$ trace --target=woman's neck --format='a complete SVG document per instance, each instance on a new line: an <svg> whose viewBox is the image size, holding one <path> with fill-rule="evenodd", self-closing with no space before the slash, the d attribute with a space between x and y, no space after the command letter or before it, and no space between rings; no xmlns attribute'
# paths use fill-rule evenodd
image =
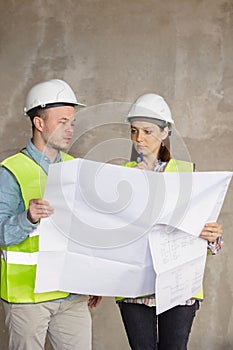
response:
<svg viewBox="0 0 233 350"><path fill-rule="evenodd" d="M148 154L150 155L145 155L144 158L145 163L147 163L148 167L149 170L153 170L154 169L156 164L158 160L158 155L156 154L157 155L153 154Z"/></svg>

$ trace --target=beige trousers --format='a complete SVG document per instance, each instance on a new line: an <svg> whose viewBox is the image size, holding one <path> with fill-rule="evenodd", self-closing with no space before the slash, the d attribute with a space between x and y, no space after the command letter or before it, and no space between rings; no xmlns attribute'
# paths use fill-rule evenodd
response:
<svg viewBox="0 0 233 350"><path fill-rule="evenodd" d="M73 300L65 300L61 302L46 302L35 304L12 304L2 301L6 316L6 323L9 333L9 350L39 350L44 349L46 336L47 333L54 350L91 350L91 317L87 303L89 297L82 295Z"/></svg>

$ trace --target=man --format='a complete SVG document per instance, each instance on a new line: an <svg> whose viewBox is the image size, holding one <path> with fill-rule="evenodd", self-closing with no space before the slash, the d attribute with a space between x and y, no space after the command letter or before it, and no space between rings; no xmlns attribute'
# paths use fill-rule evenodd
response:
<svg viewBox="0 0 233 350"><path fill-rule="evenodd" d="M35 350L44 349L45 339L47 333L54 349L83 349L87 350L91 349L91 318L88 306L95 307L100 302L101 297L78 295L57 291L46 293L34 293L34 288L36 272L36 261L38 249L38 234L36 229L40 219L48 217L53 214L53 209L48 202L42 199L49 164L68 160L73 158L63 152L69 148L72 138L75 119L75 106L80 106L72 89L65 81L55 79L35 85L28 93L25 110L32 122L32 138L21 152L4 160L0 169L0 243L2 251L1 264L1 297L6 316L6 323L9 333L9 350Z"/></svg>

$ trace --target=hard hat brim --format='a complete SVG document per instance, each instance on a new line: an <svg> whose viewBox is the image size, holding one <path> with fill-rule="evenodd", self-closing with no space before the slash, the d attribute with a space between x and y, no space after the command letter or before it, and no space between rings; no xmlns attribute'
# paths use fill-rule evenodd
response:
<svg viewBox="0 0 233 350"><path fill-rule="evenodd" d="M38 109L47 109L59 107L64 106L73 106L75 108L82 107L86 107L86 105L78 102L76 103L72 103L60 102L58 103L49 103L43 106L40 106L40 105L31 109L27 111L26 110L25 108L24 112L25 116L27 116L32 117L35 112L38 111Z"/></svg>
<svg viewBox="0 0 233 350"><path fill-rule="evenodd" d="M142 121L155 124L159 126L164 127L170 124L174 124L174 121L168 121L158 118L142 116L131 116L126 118L127 122L132 123L134 121Z"/></svg>

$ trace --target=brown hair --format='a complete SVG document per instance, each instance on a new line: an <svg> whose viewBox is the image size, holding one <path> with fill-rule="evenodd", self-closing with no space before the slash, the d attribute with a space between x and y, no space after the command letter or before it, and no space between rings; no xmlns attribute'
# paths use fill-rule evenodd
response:
<svg viewBox="0 0 233 350"><path fill-rule="evenodd" d="M161 144L158 155L158 159L162 161L163 162L167 162L169 161L171 157L170 152L170 139L168 135L167 137Z"/></svg>

